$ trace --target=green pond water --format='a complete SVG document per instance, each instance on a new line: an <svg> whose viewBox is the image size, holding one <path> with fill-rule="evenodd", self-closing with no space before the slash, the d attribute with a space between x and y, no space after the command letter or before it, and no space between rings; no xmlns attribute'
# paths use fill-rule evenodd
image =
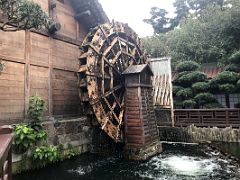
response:
<svg viewBox="0 0 240 180"><path fill-rule="evenodd" d="M237 164L224 157L217 151L213 151L206 146L198 145L188 145L172 144L163 146L164 152L144 162L127 161L118 156L106 157L93 154L85 154L73 159L62 162L45 168L40 170L30 172L15 176L12 180L79 180L83 179L116 180L157 179L162 180L207 180L211 179L216 180L240 180L240 170Z"/></svg>

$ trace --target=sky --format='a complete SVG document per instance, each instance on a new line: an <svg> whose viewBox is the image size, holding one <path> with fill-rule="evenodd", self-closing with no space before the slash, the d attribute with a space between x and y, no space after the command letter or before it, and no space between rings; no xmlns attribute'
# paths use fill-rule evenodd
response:
<svg viewBox="0 0 240 180"><path fill-rule="evenodd" d="M149 36L153 34L153 31L152 26L143 22L143 19L147 19L151 17L150 12L151 7L155 6L160 8L165 9L173 15L174 13L173 0L99 0L100 4L101 3L103 8L110 20L114 19L116 21L125 22L123 23L128 23L129 26L134 29L135 32L141 37Z"/></svg>

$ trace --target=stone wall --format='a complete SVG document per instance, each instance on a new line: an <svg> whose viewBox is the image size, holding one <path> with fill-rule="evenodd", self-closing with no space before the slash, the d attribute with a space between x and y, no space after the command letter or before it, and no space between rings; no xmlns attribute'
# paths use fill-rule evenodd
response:
<svg viewBox="0 0 240 180"><path fill-rule="evenodd" d="M171 114L171 110L169 109L164 109L156 107L155 108L155 114L157 122L157 125L160 126L172 126Z"/></svg>
<svg viewBox="0 0 240 180"><path fill-rule="evenodd" d="M92 142L92 129L87 117L80 117L82 118L72 119L53 121L49 121L44 123L43 126L46 130L48 134L48 143L55 145L55 146L61 144L66 148L70 145L69 144L73 147L86 146L91 146Z"/></svg>
<svg viewBox="0 0 240 180"><path fill-rule="evenodd" d="M198 127L191 125L193 126L183 127L159 127L160 137L161 141L180 142L198 143L211 142L240 142L240 128L236 129L236 128L229 127L223 128L212 127L212 128L208 127L204 127L202 128Z"/></svg>
<svg viewBox="0 0 240 180"><path fill-rule="evenodd" d="M88 117L80 117L82 118L70 119L52 120L43 123L43 128L47 131L48 135L47 143L50 144L55 145L53 146L63 145L64 150L62 151L66 152L73 149L79 153L77 154L81 154L92 151L93 130L92 125L91 127L90 120L86 118ZM28 170L32 169L31 153L27 151L27 153L20 155L13 154L13 172L14 174L22 172Z"/></svg>

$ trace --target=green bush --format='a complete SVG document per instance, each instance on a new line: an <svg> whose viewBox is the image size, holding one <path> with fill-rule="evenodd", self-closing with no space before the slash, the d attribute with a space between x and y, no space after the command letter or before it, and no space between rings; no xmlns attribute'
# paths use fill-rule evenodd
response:
<svg viewBox="0 0 240 180"><path fill-rule="evenodd" d="M35 130L32 126L31 124L26 124L22 123L23 124L17 124L14 130L13 146L14 152L19 153L23 153L36 144L37 142L42 141L47 139L47 135L46 131L42 130Z"/></svg>
<svg viewBox="0 0 240 180"><path fill-rule="evenodd" d="M195 101L191 99L192 100L185 100L182 102L182 106L186 108L194 108L196 104L196 102Z"/></svg>
<svg viewBox="0 0 240 180"><path fill-rule="evenodd" d="M234 64L240 64L240 50L238 51L237 51L231 55L231 57L229 59L230 62Z"/></svg>
<svg viewBox="0 0 240 180"><path fill-rule="evenodd" d="M238 81L239 77L239 74L235 73L236 72L225 71L220 73L211 80L211 83L220 85L221 84L225 84L227 83L234 84Z"/></svg>
<svg viewBox="0 0 240 180"><path fill-rule="evenodd" d="M237 84L236 84L239 89L240 87L240 78L237 82Z"/></svg>
<svg viewBox="0 0 240 180"><path fill-rule="evenodd" d="M198 83L194 83L192 86L193 90L196 92L207 92L210 88L210 84L207 82L196 82Z"/></svg>
<svg viewBox="0 0 240 180"><path fill-rule="evenodd" d="M182 101L176 100L174 100L174 108L182 108L183 104L182 105Z"/></svg>
<svg viewBox="0 0 240 180"><path fill-rule="evenodd" d="M33 146L36 140L36 134L34 133L34 129L32 129L29 125L25 124L17 124L14 131L13 148L16 153L22 153L26 152L29 148Z"/></svg>
<svg viewBox="0 0 240 180"><path fill-rule="evenodd" d="M36 135L36 140L38 141L42 141L47 139L47 132L44 130L43 129L42 125L38 123L34 122L30 123L29 122L29 126L34 129L34 131Z"/></svg>
<svg viewBox="0 0 240 180"><path fill-rule="evenodd" d="M41 97L37 96L32 96L29 101L28 118L31 120L37 122L41 121L42 115L43 117L44 110L46 110L46 106L45 102Z"/></svg>
<svg viewBox="0 0 240 180"><path fill-rule="evenodd" d="M180 90L175 94L178 96L186 99L192 97L193 96L193 92L192 92L191 88L185 88Z"/></svg>
<svg viewBox="0 0 240 180"><path fill-rule="evenodd" d="M225 84L219 85L219 89L222 93L223 92L227 94L234 93L236 90L236 86L232 84L226 83L228 84Z"/></svg>
<svg viewBox="0 0 240 180"><path fill-rule="evenodd" d="M179 63L176 68L177 72L180 72L178 73L185 71L195 71L199 69L200 65L197 63L193 61L186 61Z"/></svg>
<svg viewBox="0 0 240 180"><path fill-rule="evenodd" d="M33 151L33 159L36 160L40 167L41 166L45 166L50 163L56 162L59 159L58 154L57 148L51 145L47 145L47 146L36 147Z"/></svg>
<svg viewBox="0 0 240 180"><path fill-rule="evenodd" d="M178 78L178 83L183 86L189 86L193 84L193 83L206 81L207 79L206 73L205 75L204 73L197 71L193 71L195 72L190 72L189 74L183 75L182 76Z"/></svg>
<svg viewBox="0 0 240 180"><path fill-rule="evenodd" d="M223 69L226 71L234 72L238 73L239 71L239 67L234 64L231 64L227 66Z"/></svg>
<svg viewBox="0 0 240 180"><path fill-rule="evenodd" d="M180 86L173 86L173 87L172 91L174 95L176 95L178 91L182 90L184 88Z"/></svg>
<svg viewBox="0 0 240 180"><path fill-rule="evenodd" d="M203 106L206 104L217 102L216 98L210 93L201 93L197 94L194 98L194 99L197 103L198 105Z"/></svg>

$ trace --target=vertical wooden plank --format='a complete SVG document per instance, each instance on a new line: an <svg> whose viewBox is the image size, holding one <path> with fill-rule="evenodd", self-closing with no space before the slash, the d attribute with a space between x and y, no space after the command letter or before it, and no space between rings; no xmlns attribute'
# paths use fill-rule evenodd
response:
<svg viewBox="0 0 240 180"><path fill-rule="evenodd" d="M53 39L51 38L49 38L49 117L52 117L53 115L53 74L52 76L53 72Z"/></svg>
<svg viewBox="0 0 240 180"><path fill-rule="evenodd" d="M29 48L31 48L30 31L26 30L28 31L25 31L25 63L26 61L25 66L25 109L24 107L25 111L25 119L27 116L27 112L29 105L30 89L30 53L31 49Z"/></svg>

